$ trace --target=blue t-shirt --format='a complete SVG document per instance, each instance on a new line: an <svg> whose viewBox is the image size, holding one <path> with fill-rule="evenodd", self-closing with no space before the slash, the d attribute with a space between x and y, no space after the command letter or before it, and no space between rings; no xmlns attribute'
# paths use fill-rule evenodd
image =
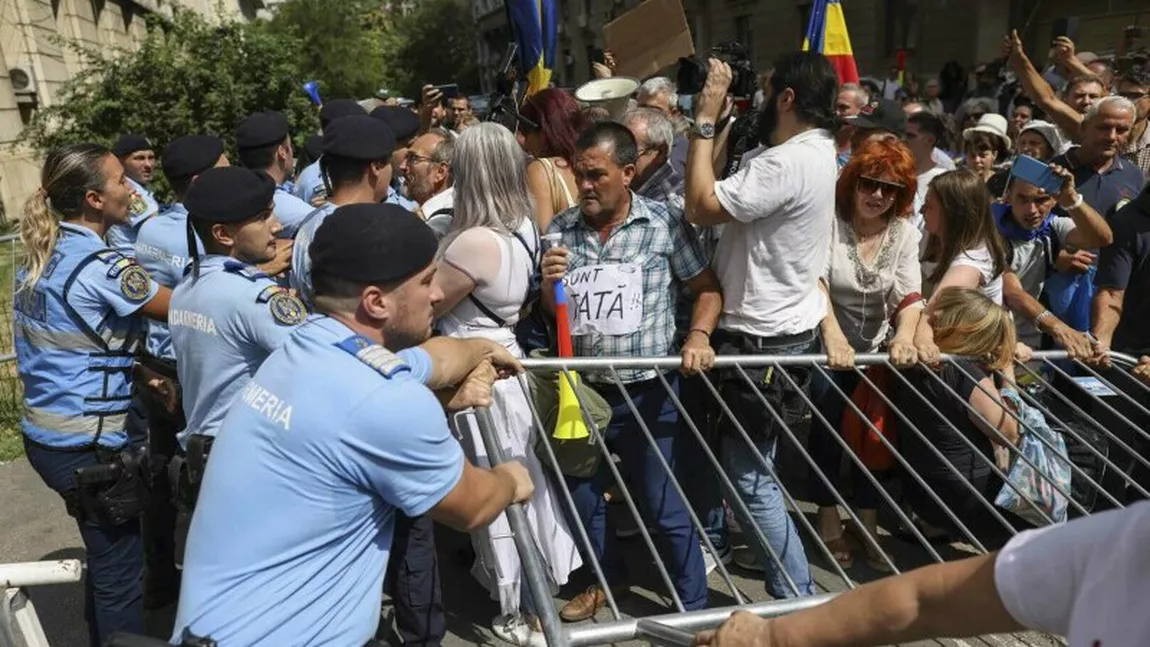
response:
<svg viewBox="0 0 1150 647"><path fill-rule="evenodd" d="M273 197L274 205L274 216L282 227L276 237L286 239L294 237L296 231L306 216L315 209L310 204L292 194L285 184L276 187Z"/></svg>
<svg viewBox="0 0 1150 647"><path fill-rule="evenodd" d="M1066 154L1055 157L1051 162L1071 170L1075 178L1076 190L1082 195L1085 202L1093 208L1104 218L1108 220L1119 209L1139 195L1145 182L1141 170L1131 162L1120 155L1116 155L1112 164L1105 172L1099 173L1090 165L1077 165L1072 160L1077 147L1068 150ZM1065 216L1069 215L1060 207L1056 207L1056 213Z"/></svg>
<svg viewBox="0 0 1150 647"><path fill-rule="evenodd" d="M271 352L280 346L307 315L303 304L268 276L251 266L221 255L210 255L201 259L198 278L188 277L173 291L169 312L169 322L182 393L182 400L188 426L176 436L185 448L189 434L215 436L233 400Z"/></svg>
<svg viewBox="0 0 1150 647"><path fill-rule="evenodd" d="M187 211L182 203L176 203L141 225L135 243L135 251L137 262L146 269L156 282L168 288L175 288L183 278L189 261L187 235ZM162 322L149 320L146 350L151 356L175 361L175 355L172 349L168 325ZM198 253L203 253L202 245L197 236L196 241Z"/></svg>
<svg viewBox="0 0 1150 647"><path fill-rule="evenodd" d="M420 382L430 372L430 360L422 349L408 349L393 357L333 319L317 315L301 326L268 358L236 399L213 446L189 534L173 641L186 629L226 645L362 645L372 638L379 624L383 579L392 542L396 509L412 517L427 513L453 489L461 478L464 458L435 396ZM380 367L374 369L353 351Z"/></svg>
<svg viewBox="0 0 1150 647"><path fill-rule="evenodd" d="M159 206L150 190L130 178L125 177L128 183L136 194L129 206L129 222L124 224L115 224L109 227L105 234L105 240L110 248L128 257L134 257L135 252L134 245L139 230L142 224L159 212Z"/></svg>

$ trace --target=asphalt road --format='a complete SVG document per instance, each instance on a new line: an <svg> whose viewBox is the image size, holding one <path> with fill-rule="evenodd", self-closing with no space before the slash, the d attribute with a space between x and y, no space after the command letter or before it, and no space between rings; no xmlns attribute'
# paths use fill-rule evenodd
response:
<svg viewBox="0 0 1150 647"><path fill-rule="evenodd" d="M0 492L4 492L4 503L0 510L0 563L82 557L82 546L74 523L66 514L61 499L46 488L25 460L0 465ZM467 564L459 558L460 549L468 542L465 536L442 528L437 536L441 562L441 574L450 633L443 644L449 647L480 644L505 645L490 632L490 620L498 614L497 604L488 600L486 592L470 577ZM29 592L51 647L83 647L87 644L83 613L83 591L81 583L30 588ZM633 582L632 594L620 601L621 612L629 616L645 616L671 612L658 573L640 541L629 541ZM1028 633L1024 636L921 643L951 645L1040 646L1062 644L1048 637ZM887 536L883 542L902 568L928 562L924 552L912 545ZM731 565L732 580L747 598L758 601L767 599L760 576ZM710 575L711 606L730 606L736 602L717 570ZM841 590L842 580L820 566L815 557L815 577L819 585L830 590ZM556 598L557 605L575 595L590 581L578 576ZM858 559L848 574L862 582L879 576ZM946 558L962 556L963 546L942 547ZM604 610L595 621L608 621L611 616ZM390 611L385 603L384 615ZM645 644L637 641L625 644Z"/></svg>

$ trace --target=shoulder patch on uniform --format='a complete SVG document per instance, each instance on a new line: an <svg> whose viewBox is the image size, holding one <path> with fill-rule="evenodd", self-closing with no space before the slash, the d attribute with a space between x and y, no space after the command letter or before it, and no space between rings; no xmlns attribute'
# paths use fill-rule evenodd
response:
<svg viewBox="0 0 1150 647"><path fill-rule="evenodd" d="M135 264L133 260L126 257L124 257L115 261L111 266L107 274L108 278L115 279L127 268Z"/></svg>
<svg viewBox="0 0 1150 647"><path fill-rule="evenodd" d="M389 379L401 371L411 371L409 367L404 360L381 345L375 343L365 337L358 335L354 335L335 345L352 355L379 373L384 377Z"/></svg>
<svg viewBox="0 0 1150 647"><path fill-rule="evenodd" d="M42 273L42 277L45 278L50 277L54 272L63 258L63 254L56 250L50 257Z"/></svg>
<svg viewBox="0 0 1150 647"><path fill-rule="evenodd" d="M120 288L125 297L132 301L141 301L145 299L149 296L152 281L150 276L144 268L134 263L129 263L129 265L120 272Z"/></svg>
<svg viewBox="0 0 1150 647"><path fill-rule="evenodd" d="M279 291L271 295L268 299L269 310L277 323L287 326L294 326L303 322L308 314L303 302L288 290L279 287Z"/></svg>
<svg viewBox="0 0 1150 647"><path fill-rule="evenodd" d="M95 258L105 263L109 264L113 263L121 258L127 258L122 254L115 250L109 249L105 249L95 253Z"/></svg>
<svg viewBox="0 0 1150 647"><path fill-rule="evenodd" d="M148 207L146 202L139 193L133 192L133 198L130 204L129 209L132 215L138 216L146 213Z"/></svg>

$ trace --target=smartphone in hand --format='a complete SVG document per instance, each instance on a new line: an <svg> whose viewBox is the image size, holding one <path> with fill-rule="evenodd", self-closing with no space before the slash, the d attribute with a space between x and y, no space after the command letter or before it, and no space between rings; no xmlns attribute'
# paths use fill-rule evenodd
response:
<svg viewBox="0 0 1150 647"><path fill-rule="evenodd" d="M1020 154L1012 165L1010 174L1012 178L1017 178L1044 189L1048 195L1055 196L1061 192L1064 181L1053 173L1048 165L1032 157Z"/></svg>

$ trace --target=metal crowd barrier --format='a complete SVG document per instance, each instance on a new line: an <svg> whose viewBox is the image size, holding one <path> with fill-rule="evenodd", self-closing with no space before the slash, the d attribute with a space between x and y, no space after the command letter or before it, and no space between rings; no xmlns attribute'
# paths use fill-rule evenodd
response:
<svg viewBox="0 0 1150 647"><path fill-rule="evenodd" d="M63 560L0 564L0 647L48 647L48 642L38 618L34 605L23 588L32 586L80 582L83 567L78 559Z"/></svg>
<svg viewBox="0 0 1150 647"><path fill-rule="evenodd" d="M679 368L679 357L661 358L585 358L523 361L528 371L606 372L639 423L629 433L641 434L658 456L654 437L618 377L621 369L659 369L658 381L679 412L692 451L698 448L718 479L727 505L736 513L746 543L759 542L796 597L755 602L740 588L710 541L677 473L663 460L659 461L674 491L687 503L691 523L704 549L713 558L719 579L737 605L686 612L672 584L672 579L623 476L626 464L616 464L602 434L587 415L585 421L616 489L664 586L671 613L645 618L624 618L592 549L587 529L580 519L569 528L596 582L605 590L609 620L562 624L550 600L548 575L518 505L509 510L509 521L522 559L527 586L537 602L549 647L595 645L642 638L660 644L688 644L691 632L715 627L735 610L747 610L767 618L818 605L860 583L840 565L804 510L799 484L775 471L783 465L762 455L744 427L722 399L714 370L700 378L705 394L733 423L734 436L780 487L792 521L800 531L808 562L827 566L821 571L810 569L821 594L802 597L767 538L753 522L746 501L741 500L702 430L706 421L693 419L681 396L675 394L665 375ZM1130 417L1150 417L1150 389L1125 370L1104 374L1094 367L1069 360L1065 352L1045 351L1014 367L1023 401L1042 412L1051 428L1101 467L1092 475L1071 461L1071 489L1084 488L1095 495L1093 506L1079 503L1071 491L1049 481L1068 502L1070 518L1087 514L1098 506L1122 508L1128 499L1150 498L1146 483L1131 476L1135 469L1150 470L1150 460L1131 445L1150 442L1150 434ZM893 455L903 483L921 488L959 532L945 547L928 538L899 498L899 489L881 481L862 462L804 389L800 396L810 415L799 424L787 426L781 413L760 394L763 422L774 420L779 456L798 457L814 479L828 487L846 520L894 574L925 563L985 553L988 549L959 513L951 509L895 444L876 434ZM897 529L911 556L892 554L864 525L838 486L839 473L825 473L812 456L805 440L817 433L821 442L837 442L851 470L857 469L877 491L881 501L880 531ZM718 357L714 368L734 371L748 386L755 387L746 369L769 368L792 389L801 386L790 372L801 366L815 373L828 373L825 355ZM896 418L901 439L916 435L1008 534L1015 535L1018 516L1013 522L972 484L892 400L889 393L880 396ZM942 413L907 375L891 366L886 355L859 355L853 370L862 382L876 388L862 368L885 364L895 376L892 389L912 391L935 416ZM571 519L578 519L573 498L549 442L540 458ZM983 455L952 419L945 424L997 478L1028 501L1025 493L1012 486L993 458ZM847 394L832 381L833 390L872 432L878 432ZM934 372L928 374L992 430L997 426L986 420ZM489 412L477 418L489 450L497 449ZM1133 367L1136 358L1112 353L1113 366ZM550 435L553 430L544 428L533 401L534 433ZM1015 446L1006 443L1013 460L1035 467ZM1088 386L1071 378L1070 371L1093 380ZM520 375L519 382L531 403L528 380ZM969 374L954 358L942 358L961 372ZM856 558L865 555L866 545L853 547ZM1025 427L1018 415L1008 410L1022 432ZM762 586L762 573L755 573L753 586ZM504 458L494 450L493 464ZM1107 417L1104 425L1091 412ZM1044 525L1052 520L1042 512Z"/></svg>

